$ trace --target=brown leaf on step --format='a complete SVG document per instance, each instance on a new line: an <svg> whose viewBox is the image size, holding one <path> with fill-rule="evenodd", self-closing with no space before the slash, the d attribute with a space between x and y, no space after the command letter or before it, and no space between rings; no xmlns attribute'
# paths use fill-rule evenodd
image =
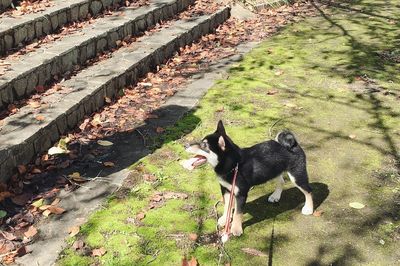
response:
<svg viewBox="0 0 400 266"><path fill-rule="evenodd" d="M41 107L41 103L37 101L29 101L29 106L36 109L37 108Z"/></svg>
<svg viewBox="0 0 400 266"><path fill-rule="evenodd" d="M39 174L43 172L41 170L37 168L33 168L31 171L32 174Z"/></svg>
<svg viewBox="0 0 400 266"><path fill-rule="evenodd" d="M49 210L45 210L42 214L43 216L48 217L51 213L51 211Z"/></svg>
<svg viewBox="0 0 400 266"><path fill-rule="evenodd" d="M195 233L190 233L189 235L189 239L193 241L196 241L198 237L199 236Z"/></svg>
<svg viewBox="0 0 400 266"><path fill-rule="evenodd" d="M26 246L21 246L21 247L17 249L16 254L16 255L20 257L25 255L26 254L32 252L28 250Z"/></svg>
<svg viewBox="0 0 400 266"><path fill-rule="evenodd" d="M36 235L38 231L37 230L34 226L30 226L27 231L24 232L25 237L30 238L31 238Z"/></svg>
<svg viewBox="0 0 400 266"><path fill-rule="evenodd" d="M0 202L1 202L6 198L11 197L13 194L7 191L3 192L0 192Z"/></svg>
<svg viewBox="0 0 400 266"><path fill-rule="evenodd" d="M27 193L23 194L22 194L12 197L11 199L14 204L21 206L23 206L31 199L32 195L33 194Z"/></svg>
<svg viewBox="0 0 400 266"><path fill-rule="evenodd" d="M21 175L26 173L27 171L27 169L25 165L19 165L17 166L18 170L18 171Z"/></svg>
<svg viewBox="0 0 400 266"><path fill-rule="evenodd" d="M80 226L72 226L74 227L70 227L68 230L69 236L72 237L78 234L80 230Z"/></svg>
<svg viewBox="0 0 400 266"><path fill-rule="evenodd" d="M96 256L100 257L104 255L106 252L105 248L103 247L97 249L93 249L92 254L92 256Z"/></svg>
<svg viewBox="0 0 400 266"><path fill-rule="evenodd" d="M53 206L55 206L61 201L60 198L55 198L51 204Z"/></svg>
<svg viewBox="0 0 400 266"><path fill-rule="evenodd" d="M165 130L165 129L161 127L157 127L156 130L157 134L158 132L159 134L164 132Z"/></svg>
<svg viewBox="0 0 400 266"><path fill-rule="evenodd" d="M74 242L72 246L73 249L75 250L82 249L85 245L83 241L82 240L78 240Z"/></svg>
<svg viewBox="0 0 400 266"><path fill-rule="evenodd" d="M242 248L241 250L246 253L251 255L263 257L267 257L267 254L258 250L251 248Z"/></svg>
<svg viewBox="0 0 400 266"><path fill-rule="evenodd" d="M113 167L116 165L112 162L106 161L108 162L103 162L103 165L107 167Z"/></svg>
<svg viewBox="0 0 400 266"><path fill-rule="evenodd" d="M8 105L7 109L11 114L16 113L19 109L13 104L9 104L11 105Z"/></svg>
<svg viewBox="0 0 400 266"><path fill-rule="evenodd" d="M146 215L145 214L144 212L140 212L136 215L136 219L139 220L139 221L144 219Z"/></svg>
<svg viewBox="0 0 400 266"><path fill-rule="evenodd" d="M44 121L45 119L46 118L42 115L38 115L34 118L38 121Z"/></svg>
<svg viewBox="0 0 400 266"><path fill-rule="evenodd" d="M17 237L13 234L9 232L5 231L0 231L0 236L5 239L8 240L10 240L11 241L16 239ZM0 254L2 254L2 253L0 250ZM3 244L5 243L1 243L0 245ZM0 249L1 250L1 247Z"/></svg>
<svg viewBox="0 0 400 266"><path fill-rule="evenodd" d="M105 96L104 98L106 103L111 103L112 101L109 97Z"/></svg>
<svg viewBox="0 0 400 266"><path fill-rule="evenodd" d="M38 86L36 86L35 89L38 93L43 93L45 91L45 87L40 85Z"/></svg>
<svg viewBox="0 0 400 266"><path fill-rule="evenodd" d="M318 217L320 217L324 212L321 210L317 210L319 211L314 211L313 214L313 216Z"/></svg>
<svg viewBox="0 0 400 266"><path fill-rule="evenodd" d="M49 210L51 213L56 214L61 214L65 212L65 209L62 208L57 206L52 206L50 205L47 210Z"/></svg>

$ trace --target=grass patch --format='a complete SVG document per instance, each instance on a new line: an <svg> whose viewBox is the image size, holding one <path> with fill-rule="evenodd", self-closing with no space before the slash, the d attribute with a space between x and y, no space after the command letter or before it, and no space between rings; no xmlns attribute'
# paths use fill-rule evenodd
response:
<svg viewBox="0 0 400 266"><path fill-rule="evenodd" d="M282 119L272 130L274 134L280 129L289 128L295 133L308 155L308 168L317 206L324 214L320 217L304 217L300 213L304 196L291 185L287 185L279 204L268 204L267 197L274 189L272 183L257 187L250 192L244 220L244 236L230 239L226 247L234 265L266 265L270 259L276 265L285 265L289 259L296 265L339 264L394 265L400 258L394 244L398 236L400 214L394 203L399 199L397 168L400 138L398 127L399 108L397 95L400 76L397 70L399 65L380 56L380 52L394 49L399 31L400 11L395 1L376 1L368 0L345 3L340 7L321 11L319 16L288 27L278 35L262 44L231 69L229 79L218 81L202 100L198 108L178 122L176 126L167 128L165 134L154 142L159 149L133 166L132 170L140 166L142 172L154 175L158 181L154 183L144 181L122 198L112 198L102 210L95 212L83 227L80 235L91 248L104 246L107 252L103 257L94 259L67 248L59 261L59 265L88 265L95 262L105 265L144 265L151 261L154 265L179 265L183 256L195 256L202 265L216 265L219 251L213 244L201 244L188 238L192 232L201 237L213 233L215 224L211 206L220 198L219 186L210 166L188 173L179 164L179 159L188 157L181 144L198 139L215 130L218 119L224 120L229 135L241 146L247 146L270 138L271 125L278 119ZM185 192L189 198L168 200L161 207L148 210L140 226L126 222L129 217L134 217L148 204L151 197L157 191ZM251 256L241 251L245 246L269 253L268 257ZM361 210L351 209L348 204L354 201L362 202L367 206Z"/></svg>

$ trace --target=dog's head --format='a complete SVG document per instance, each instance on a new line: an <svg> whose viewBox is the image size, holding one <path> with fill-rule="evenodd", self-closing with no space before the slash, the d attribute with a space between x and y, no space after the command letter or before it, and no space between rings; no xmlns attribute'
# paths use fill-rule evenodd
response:
<svg viewBox="0 0 400 266"><path fill-rule="evenodd" d="M201 165L207 162L211 164L214 167L216 167L218 163L220 158L228 151L233 143L227 135L222 121L219 121L215 132L204 137L201 142L194 143L186 145L185 146L186 151L195 155L196 160L192 163L194 167Z"/></svg>

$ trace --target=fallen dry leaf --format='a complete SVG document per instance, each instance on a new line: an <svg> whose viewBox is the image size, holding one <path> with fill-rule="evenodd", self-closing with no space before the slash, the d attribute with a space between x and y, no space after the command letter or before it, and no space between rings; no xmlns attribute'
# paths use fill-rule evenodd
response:
<svg viewBox="0 0 400 266"><path fill-rule="evenodd" d="M196 241L198 237L199 236L195 233L190 233L189 235L189 239L193 241Z"/></svg>
<svg viewBox="0 0 400 266"><path fill-rule="evenodd" d="M39 199L33 202L31 205L38 208L43 205L44 201L42 197L41 199Z"/></svg>
<svg viewBox="0 0 400 266"><path fill-rule="evenodd" d="M29 227L27 231L24 232L24 234L27 238L31 238L36 235L38 231L37 230L33 225Z"/></svg>
<svg viewBox="0 0 400 266"><path fill-rule="evenodd" d="M157 133L162 133L166 130L165 129L161 127L157 127L156 130Z"/></svg>
<svg viewBox="0 0 400 266"><path fill-rule="evenodd" d="M18 168L18 172L21 174L25 174L27 171L27 169L25 165L18 165L17 168Z"/></svg>
<svg viewBox="0 0 400 266"><path fill-rule="evenodd" d="M3 191L5 192L0 192L0 202L4 200L4 199L12 196L13 194L8 191Z"/></svg>
<svg viewBox="0 0 400 266"><path fill-rule="evenodd" d="M105 140L98 140L97 143L102 146L109 146L113 145L113 143L109 141Z"/></svg>
<svg viewBox="0 0 400 266"><path fill-rule="evenodd" d="M258 250L251 248L242 248L241 250L246 253L251 255L263 257L267 257L267 254Z"/></svg>
<svg viewBox="0 0 400 266"><path fill-rule="evenodd" d="M60 198L55 198L51 204L53 206L57 205L61 200Z"/></svg>
<svg viewBox="0 0 400 266"><path fill-rule="evenodd" d="M79 172L75 172L67 176L77 182L83 182L87 181L86 179L81 176Z"/></svg>
<svg viewBox="0 0 400 266"><path fill-rule="evenodd" d="M48 217L51 213L51 211L47 209L42 213L43 216Z"/></svg>
<svg viewBox="0 0 400 266"><path fill-rule="evenodd" d="M350 205L349 206L356 209L361 209L365 207L365 205L361 203L357 202L352 202L348 204Z"/></svg>
<svg viewBox="0 0 400 266"><path fill-rule="evenodd" d="M54 206L50 205L47 210L49 210L51 213L56 214L61 214L65 212L65 209L61 208L62 207Z"/></svg>
<svg viewBox="0 0 400 266"><path fill-rule="evenodd" d="M136 219L139 220L141 220L145 218L145 213L144 212L140 212L136 215Z"/></svg>
<svg viewBox="0 0 400 266"><path fill-rule="evenodd" d="M82 240L78 240L74 242L72 246L73 249L76 250L82 249L85 245L83 241Z"/></svg>
<svg viewBox="0 0 400 266"><path fill-rule="evenodd" d="M74 227L70 227L68 230L69 236L72 237L73 237L78 234L80 230L80 226L72 226Z"/></svg>
<svg viewBox="0 0 400 266"><path fill-rule="evenodd" d="M106 161L108 162L103 162L103 165L107 167L113 167L116 165L112 162Z"/></svg>
<svg viewBox="0 0 400 266"><path fill-rule="evenodd" d="M94 249L92 251L92 256L96 256L99 257L103 256L106 252L105 248L104 247L100 247L102 248Z"/></svg>
<svg viewBox="0 0 400 266"><path fill-rule="evenodd" d="M34 118L38 121L44 121L45 119L46 118L42 115L38 115Z"/></svg>
<svg viewBox="0 0 400 266"><path fill-rule="evenodd" d="M313 216L318 217L320 217L324 212L321 210L317 210L319 211L314 211L313 214Z"/></svg>

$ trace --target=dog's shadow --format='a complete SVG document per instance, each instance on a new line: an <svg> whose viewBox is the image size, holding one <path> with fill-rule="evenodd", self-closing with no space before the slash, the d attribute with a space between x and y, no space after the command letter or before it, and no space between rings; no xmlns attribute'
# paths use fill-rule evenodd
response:
<svg viewBox="0 0 400 266"><path fill-rule="evenodd" d="M276 216L289 210L298 208L300 212L305 200L303 193L297 188L293 187L294 188L287 189L283 191L279 203L272 203L268 202L268 197L272 194L268 194L246 203L245 209L245 213L248 213L253 217L243 223L243 227L247 227L262 221L275 218ZM321 204L329 195L329 190L327 184L315 182L310 184L313 190L314 209L318 208Z"/></svg>

